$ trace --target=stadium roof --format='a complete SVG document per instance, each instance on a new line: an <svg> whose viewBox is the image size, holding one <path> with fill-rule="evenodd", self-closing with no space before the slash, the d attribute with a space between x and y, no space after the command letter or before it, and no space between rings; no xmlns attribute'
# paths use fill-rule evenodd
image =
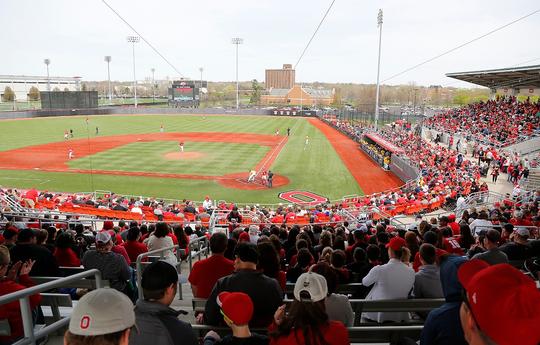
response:
<svg viewBox="0 0 540 345"><path fill-rule="evenodd" d="M490 88L540 88L540 65L533 65L535 66L530 66L510 68L465 72L447 73L446 76L452 78L483 86Z"/></svg>

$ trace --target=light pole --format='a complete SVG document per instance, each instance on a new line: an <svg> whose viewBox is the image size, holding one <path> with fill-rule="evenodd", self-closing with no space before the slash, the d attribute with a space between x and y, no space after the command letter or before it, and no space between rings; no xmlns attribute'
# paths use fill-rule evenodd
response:
<svg viewBox="0 0 540 345"><path fill-rule="evenodd" d="M47 76L47 91L51 91L50 88L50 80L49 71L50 59L46 58L48 59L44 59L44 63L46 64Z"/></svg>
<svg viewBox="0 0 540 345"><path fill-rule="evenodd" d="M137 90L136 88L137 84L136 77L135 58L135 44L139 42L140 38L137 36L127 36L127 41L132 44L133 65L133 69L134 81L133 86L134 84L134 105L136 109L137 107Z"/></svg>
<svg viewBox="0 0 540 345"><path fill-rule="evenodd" d="M155 72L155 68L151 68L152 76L152 89L153 101L152 103L156 102L155 101L155 81L154 76Z"/></svg>
<svg viewBox="0 0 540 345"><path fill-rule="evenodd" d="M379 51L378 56L377 79L376 93L375 116L375 129L377 130L378 126L379 112L379 100L380 84L379 80L380 72L380 65L381 51L382 31L383 17L383 13L382 9L379 9L377 20L379 28Z"/></svg>
<svg viewBox="0 0 540 345"><path fill-rule="evenodd" d="M108 91L109 105L113 104L112 103L112 93L110 75L110 68L111 56L105 56L104 59L105 62L107 62L108 80Z"/></svg>
<svg viewBox="0 0 540 345"><path fill-rule="evenodd" d="M232 44L235 44L236 46L236 109L239 109L239 91L238 72L238 46L241 44L243 44L243 39L238 37L234 38L232 38Z"/></svg>
<svg viewBox="0 0 540 345"><path fill-rule="evenodd" d="M202 96L202 90L201 92L202 86L203 72L204 68L203 67L199 67L200 77L199 94L199 105L201 104Z"/></svg>

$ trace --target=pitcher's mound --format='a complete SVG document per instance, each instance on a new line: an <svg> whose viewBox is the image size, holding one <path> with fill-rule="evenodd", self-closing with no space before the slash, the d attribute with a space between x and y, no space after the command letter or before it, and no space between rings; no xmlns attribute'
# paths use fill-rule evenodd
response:
<svg viewBox="0 0 540 345"><path fill-rule="evenodd" d="M170 152L166 154L165 153L164 158L168 160L184 160L188 159L188 160L200 158L204 156L204 154L200 152Z"/></svg>

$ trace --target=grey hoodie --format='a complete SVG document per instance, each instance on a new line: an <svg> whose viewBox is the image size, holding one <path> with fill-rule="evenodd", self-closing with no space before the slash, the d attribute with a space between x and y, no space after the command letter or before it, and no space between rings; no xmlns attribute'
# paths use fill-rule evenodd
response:
<svg viewBox="0 0 540 345"><path fill-rule="evenodd" d="M180 312L162 304L143 300L138 300L135 307L136 329L131 330L129 342L130 345L145 345L149 344L170 345L176 345L181 342L175 340L182 339L181 345L197 345L198 343L190 324L178 319Z"/></svg>

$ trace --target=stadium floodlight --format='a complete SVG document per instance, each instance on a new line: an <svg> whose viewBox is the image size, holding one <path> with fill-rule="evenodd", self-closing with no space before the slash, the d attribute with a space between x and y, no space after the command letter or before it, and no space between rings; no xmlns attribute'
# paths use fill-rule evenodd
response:
<svg viewBox="0 0 540 345"><path fill-rule="evenodd" d="M135 44L139 42L140 41L140 37L136 36L128 36L127 38L127 42L132 44L133 65L133 69L134 81L133 85L134 87L134 105L136 109L137 107L137 88L136 90L137 84L136 77L135 56Z"/></svg>
<svg viewBox="0 0 540 345"><path fill-rule="evenodd" d="M203 67L199 67L200 77L199 94L199 104L200 104L202 93L201 94L202 86L203 72L204 68Z"/></svg>
<svg viewBox="0 0 540 345"><path fill-rule="evenodd" d="M111 87L110 70L110 63L112 59L111 56L105 56L104 59L105 62L107 62L108 80L108 93L109 103L111 106L112 102L112 91Z"/></svg>
<svg viewBox="0 0 540 345"><path fill-rule="evenodd" d="M383 13L382 9L379 9L377 20L377 21L379 28L379 35L378 58L377 76L376 93L375 116L374 123L375 121L375 130L379 129L378 128L379 110L379 104L380 82L379 80L380 76L380 70L381 48L382 33L383 19Z"/></svg>
<svg viewBox="0 0 540 345"><path fill-rule="evenodd" d="M236 109L239 109L239 91L238 72L238 46L241 44L243 44L243 39L238 37L234 37L236 38L232 38L231 42L236 45Z"/></svg>
<svg viewBox="0 0 540 345"><path fill-rule="evenodd" d="M152 103L156 102L155 101L155 68L151 68L152 76L152 91L153 101Z"/></svg>
<svg viewBox="0 0 540 345"><path fill-rule="evenodd" d="M50 86L50 80L49 71L50 59L47 58L43 60L46 65L47 75L47 91L51 91Z"/></svg>

